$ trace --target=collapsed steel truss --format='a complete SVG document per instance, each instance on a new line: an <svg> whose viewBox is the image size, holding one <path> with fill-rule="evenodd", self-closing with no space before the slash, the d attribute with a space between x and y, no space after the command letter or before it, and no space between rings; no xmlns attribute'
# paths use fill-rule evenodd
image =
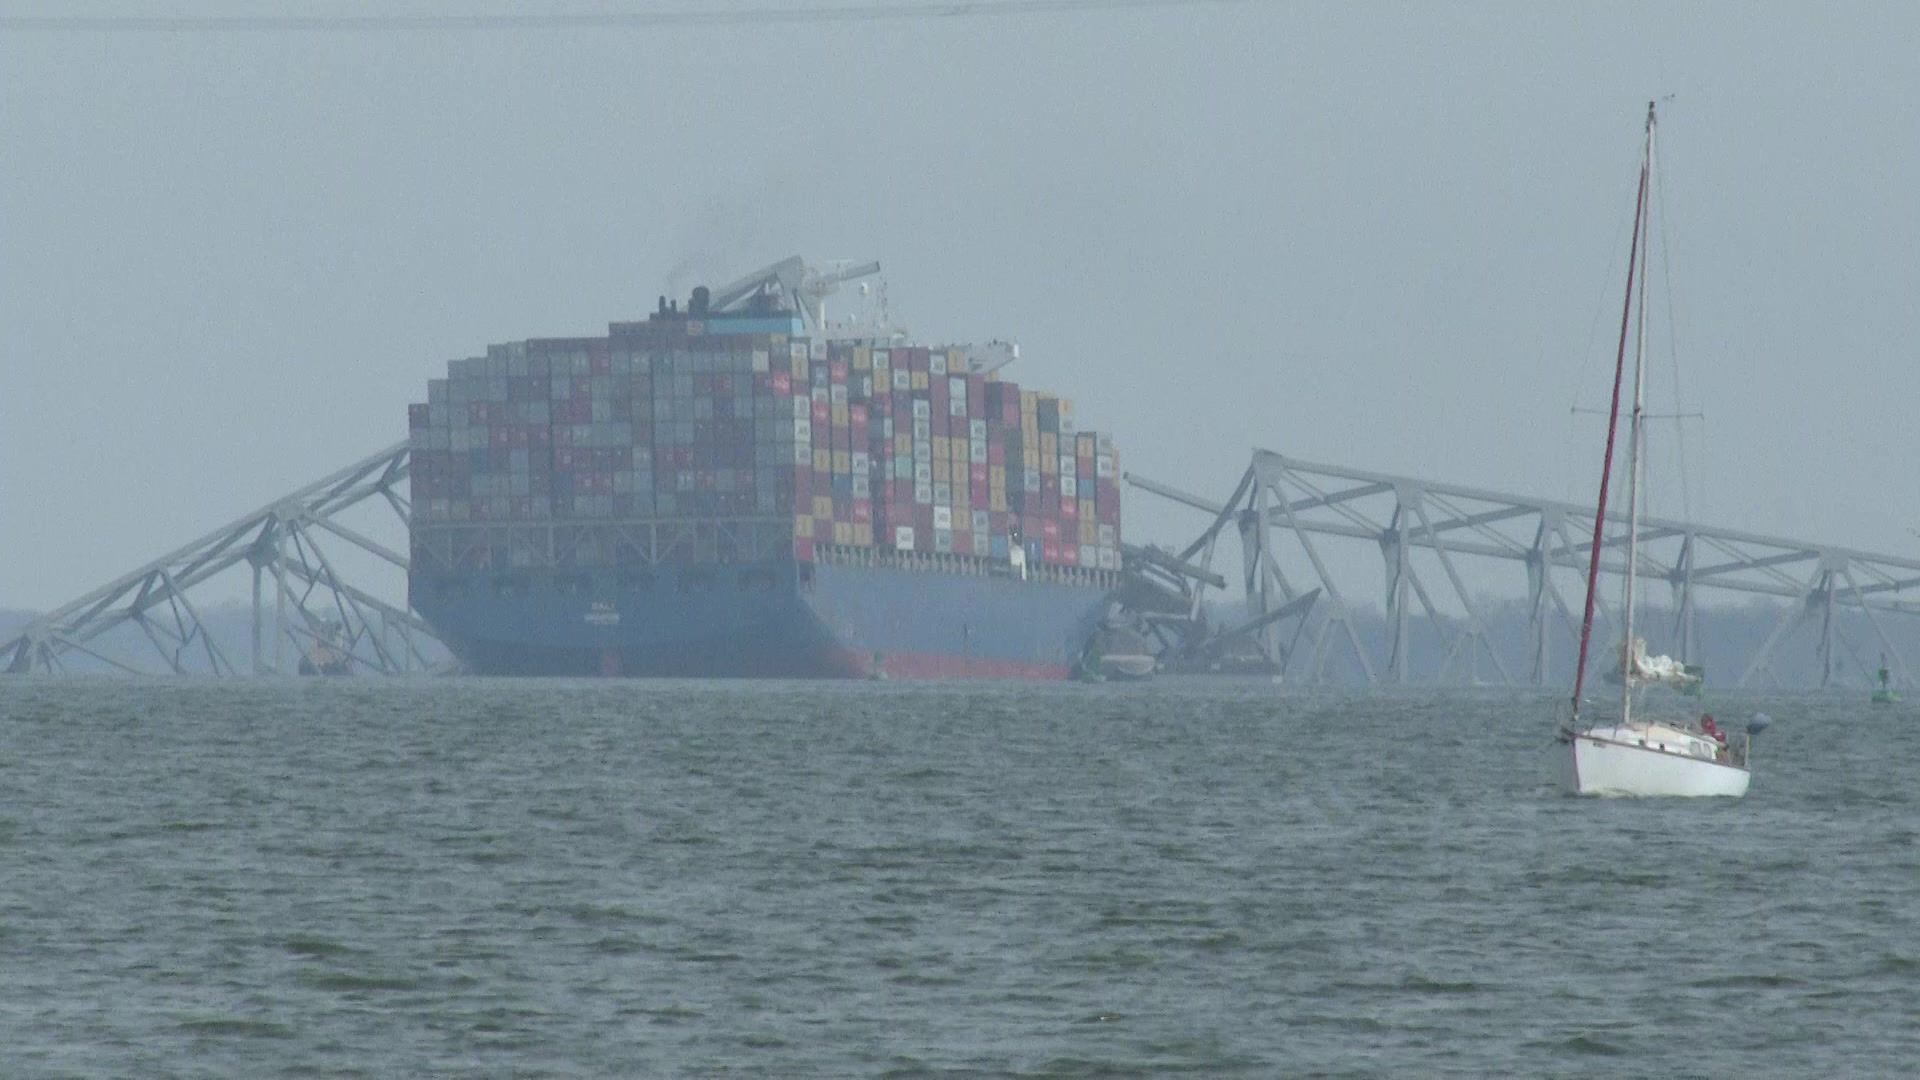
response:
<svg viewBox="0 0 1920 1080"><path fill-rule="evenodd" d="M1548 679L1549 646L1557 628L1574 637L1595 524L1592 507L1315 463L1259 450L1224 504L1130 473L1130 485L1211 515L1207 528L1182 550L1159 554L1205 573L1185 575L1195 591L1207 584L1218 539L1230 526L1239 533L1243 586L1251 619L1275 613L1315 591L1296 586L1279 557L1283 537L1303 554L1321 594L1303 660L1266 628L1263 651L1280 666L1298 661L1306 678L1323 677L1334 650L1346 650L1368 682L1409 680L1409 625L1417 606L1443 644L1436 679L1477 679L1482 656L1502 683L1519 681L1491 639L1480 604L1461 575L1461 560L1471 557L1519 563L1526 569L1529 653L1523 663L1526 680L1537 685ZM1861 613L1897 682L1911 685L1908 667L1882 618L1920 615L1920 600L1905 600L1903 591L1920 586L1920 560L1662 519L1642 519L1638 573L1643 581L1665 581L1671 589L1671 636L1684 661L1698 645L1696 594L1703 589L1789 601L1763 643L1744 667L1739 684L1779 678L1773 662L1780 643L1801 627L1817 621L1821 684L1832 684L1843 650L1859 674L1873 669L1835 617L1846 610ZM1371 656L1355 624L1353 608L1330 570L1317 539L1363 540L1377 546L1385 567L1386 656ZM1462 614L1445 615L1409 555L1416 551L1431 552ZM1623 527L1603 540L1602 572L1615 576L1625 571L1625 517L1610 513L1607 520ZM1610 625L1615 618L1603 600L1600 615Z"/></svg>
<svg viewBox="0 0 1920 1080"><path fill-rule="evenodd" d="M404 441L340 470L137 569L29 624L18 636L0 643L0 672L63 672L74 653L121 671L146 673L104 647L97 639L120 626L136 626L171 673L228 676L287 672L289 646L296 661L321 651L347 668L389 674L422 671L432 666L422 647L434 639L428 626L410 611L344 579L325 546L344 543L407 572L408 558L339 521L341 513L371 499L385 502L405 527L411 508L403 492L411 461ZM252 570L251 653L245 672L218 640L187 594L197 586L243 563ZM263 640L270 621L274 637L270 651ZM262 585L272 592L270 616Z"/></svg>

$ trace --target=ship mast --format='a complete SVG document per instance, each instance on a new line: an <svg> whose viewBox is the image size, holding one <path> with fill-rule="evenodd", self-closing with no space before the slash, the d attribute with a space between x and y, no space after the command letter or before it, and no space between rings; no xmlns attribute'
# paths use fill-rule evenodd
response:
<svg viewBox="0 0 1920 1080"><path fill-rule="evenodd" d="M1640 675L1638 655L1634 649L1634 581L1640 568L1640 494L1645 466L1647 391L1647 249L1651 232L1647 227L1648 212L1640 223L1640 309L1633 315L1637 326L1634 346L1634 420L1628 432L1626 476L1626 600L1624 620L1626 627L1626 652L1620 664L1620 724L1634 720L1634 676ZM1647 149L1644 156L1647 175L1653 175L1653 102L1647 102Z"/></svg>
<svg viewBox="0 0 1920 1080"><path fill-rule="evenodd" d="M1648 188L1652 110L1649 104L1648 153L1644 154L1639 174L1635 213L1610 409L1605 450L1591 545L1586 594L1571 707L1571 723L1578 725L1582 690L1588 661L1597 594L1596 588L1604 535L1609 486L1625 367L1625 352L1633 307L1637 268L1641 260L1641 238L1644 230Z"/></svg>
<svg viewBox="0 0 1920 1080"><path fill-rule="evenodd" d="M1634 684L1638 667L1634 636L1634 617L1639 515L1644 463L1644 367L1646 340L1646 279L1648 214L1642 214L1639 221L1641 270L1636 325L1634 395L1630 429L1629 464L1629 525L1623 608L1624 644L1622 662L1623 683L1621 713L1623 726L1631 720ZM1655 122L1654 102L1649 102L1643 162L1643 176L1650 175L1652 169Z"/></svg>

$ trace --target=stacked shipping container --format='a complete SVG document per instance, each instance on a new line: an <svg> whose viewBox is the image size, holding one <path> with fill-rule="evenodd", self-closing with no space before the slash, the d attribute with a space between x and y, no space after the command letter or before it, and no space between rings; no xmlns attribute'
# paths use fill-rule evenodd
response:
<svg viewBox="0 0 1920 1080"><path fill-rule="evenodd" d="M428 402L411 406L415 531L478 524L563 523L603 537L565 549L573 565L613 565L625 560L615 524L677 520L775 520L791 524L793 555L806 562L845 550L952 556L1038 566L1119 569L1118 462L1109 436L1076 430L1071 402L971 371L967 350L902 346L888 341L811 341L777 333L721 334L717 319L700 333L674 322L677 332L512 343L449 365L448 378L429 383ZM464 548L463 566L538 565L533 549L514 546L508 527L502 541Z"/></svg>

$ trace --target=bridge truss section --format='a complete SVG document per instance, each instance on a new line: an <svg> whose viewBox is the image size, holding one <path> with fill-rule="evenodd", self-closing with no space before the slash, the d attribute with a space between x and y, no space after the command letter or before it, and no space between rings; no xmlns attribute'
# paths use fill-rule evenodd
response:
<svg viewBox="0 0 1920 1080"><path fill-rule="evenodd" d="M1231 530L1241 546L1240 582L1251 618L1258 618L1319 590L1318 614L1302 654L1287 658L1308 678L1324 677L1331 658L1344 653L1368 682L1408 683L1413 677L1414 628L1439 645L1427 677L1438 682L1546 683L1554 647L1572 648L1578 637L1579 611L1595 528L1592 507L1313 462L1258 449L1224 503L1130 472L1129 485L1210 516L1205 529L1183 549L1160 554L1210 572L1220 538ZM1834 685L1842 671L1864 684L1876 650L1896 683L1912 686L1909 664L1888 629L1892 620L1919 616L1920 560L1666 519L1642 519L1637 574L1644 583L1666 583L1670 600L1665 632L1684 661L1698 653L1699 600L1704 596L1772 600L1780 607L1770 631L1741 666L1739 686L1780 685L1776 661L1783 643L1812 630L1821 686ZM1508 564L1524 578L1528 625L1525 657L1502 655L1466 571ZM1358 542L1374 550L1383 569L1384 641L1370 649L1328 557L1332 547ZM1626 518L1609 512L1601 548L1601 574L1614 578L1625 573ZM1605 642L1619 634L1614 587L1601 588L1596 637Z"/></svg>
<svg viewBox="0 0 1920 1080"><path fill-rule="evenodd" d="M236 676L290 673L303 659L330 658L342 672L396 674L430 671L438 662L432 630L401 601L386 600L371 583L342 572L344 557L390 566L404 578L409 558L342 520L357 506L384 507L398 517L403 533L411 514L405 490L411 457L405 441L340 469L36 619L15 637L0 642L0 673L67 673L77 665L140 674ZM250 641L241 657L203 617L192 595L223 574L251 571Z"/></svg>

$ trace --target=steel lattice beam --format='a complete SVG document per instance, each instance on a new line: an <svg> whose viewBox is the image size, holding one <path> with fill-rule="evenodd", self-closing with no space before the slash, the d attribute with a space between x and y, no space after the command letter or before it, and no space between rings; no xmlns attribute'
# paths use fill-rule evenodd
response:
<svg viewBox="0 0 1920 1080"><path fill-rule="evenodd" d="M1177 556L1185 561L1207 552L1228 523L1237 520L1246 553L1249 605L1258 609L1266 583L1284 581L1274 535L1286 536L1304 554L1328 599L1315 644L1315 664L1323 663L1331 635L1345 635L1369 681L1375 670L1353 632L1346 605L1314 538L1367 541L1385 558L1388 653L1380 667L1394 680L1407 679L1411 621L1423 612L1426 628L1442 642L1441 673L1464 663L1471 678L1477 657L1488 657L1499 677L1510 680L1507 660L1499 655L1457 565L1466 558L1522 563L1527 575L1531 655L1522 666L1535 683L1544 680L1552 611L1559 611L1559 625L1571 634L1573 615L1555 579L1556 570L1583 583L1596 523L1590 506L1296 459L1259 449L1224 504L1129 472L1128 484L1212 517L1206 530ZM1683 652L1694 647L1695 590L1786 600L1789 609L1747 668L1743 683L1770 673L1773 650L1791 630L1812 619L1822 626L1821 659L1830 678L1838 648L1858 660L1858 649L1836 630L1836 610L1859 611L1901 682L1909 682L1907 663L1881 625L1884 617L1920 615L1920 602L1898 596L1907 587L1920 587L1920 559L1660 518L1642 519L1639 575L1668 583L1674 592L1675 638ZM1430 554L1465 617L1443 619L1427 581L1407 555L1416 550ZM1623 575L1626 517L1610 512L1601 545L1603 574Z"/></svg>
<svg viewBox="0 0 1920 1080"><path fill-rule="evenodd" d="M376 500L389 507L405 527L408 505L402 493L410 471L409 444L402 442L340 469L119 577L37 619L0 646L0 673L55 672L65 670L64 656L75 652L124 671L139 669L101 651L95 640L119 626L136 625L171 672L195 670L221 676L246 674L220 646L188 594L204 582L245 563L253 572L252 674L281 670L285 645L301 650L337 637L351 665L387 674L424 670L429 665L419 646L434 639L430 627L413 613L342 577L320 543L344 544L406 571L407 558L336 519L342 512ZM265 655L263 636L267 614L261 584L272 580L273 661ZM205 662L190 669L188 657L202 653Z"/></svg>

